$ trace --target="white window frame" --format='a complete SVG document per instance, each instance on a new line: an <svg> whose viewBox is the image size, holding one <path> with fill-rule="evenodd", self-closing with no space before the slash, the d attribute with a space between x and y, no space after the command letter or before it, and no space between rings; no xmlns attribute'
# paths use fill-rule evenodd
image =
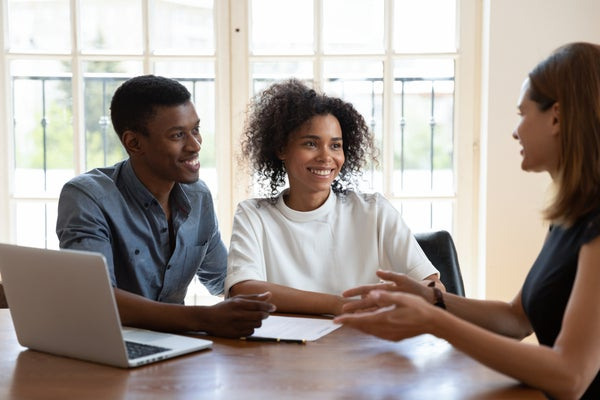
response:
<svg viewBox="0 0 600 400"><path fill-rule="evenodd" d="M246 171L240 169L237 162L239 144L250 88L248 36L248 0L214 0L216 39L216 70L215 82L216 102L216 145L220 155L216 159L219 178L219 200L217 204L217 212L224 241L228 243L231 232L231 224L236 203L248 197ZM454 132L455 132L454 154L457 193L456 197L453 235L457 246L466 287L476 287L481 276L475 265L478 258L477 246L478 228L477 220L479 201L479 150L478 139L479 119L477 107L480 89L479 60L481 29L481 2L474 0L457 0L457 26L460 40L456 63ZM0 56L0 127L4 133L0 137L0 188L0 242L14 242L15 222L10 207L13 179L6 171L11 171L12 159L11 123L9 117L12 113L10 103L8 62L10 58L19 56L6 54L7 45L4 41L7 36L5 30L0 37L2 52ZM73 64L73 103L81 106L82 88L79 56L74 52L66 58ZM391 106L390 96L384 96L384 131L389 131L391 113L385 110ZM83 120L77 116L83 115L83 110L77 110L74 114L74 125L81 134L75 140L83 140ZM0 25L6 30L7 9L6 0L0 2ZM132 57L143 61L145 72L150 70L152 56L146 52L140 56ZM83 172L84 155L81 151L74 156L78 173ZM318 29L320 2L326 0L314 0L318 3L315 9L315 29ZM391 18L391 0L385 0L385 18ZM71 16L73 43L77 44L77 26ZM147 2L143 1L143 25L147 26ZM317 82L321 82L322 74L317 66L314 76ZM391 24L387 23L386 40L391 36ZM78 7L78 0L71 0L71 7ZM386 142L384 138L382 154L385 154ZM58 57L51 55L40 55L39 57ZM389 67L385 74L391 74Z"/></svg>
<svg viewBox="0 0 600 400"><path fill-rule="evenodd" d="M454 154L456 189L453 235L460 259L462 272L466 287L474 287L481 277L475 265L478 254L475 246L478 230L477 218L479 166L477 99L479 95L479 76L477 69L480 29L478 25L481 13L480 1L474 0L457 0L457 25L459 41L458 46L459 50L456 56L454 117ZM248 30L248 0L230 0L231 8L231 64L237 67L231 71L232 108L231 113L233 151L237 151L234 145L239 143L243 125L244 112L251 89L249 69L249 60L264 58L250 56ZM384 138L381 151L383 159L385 174L384 181L389 188L391 179L391 167L389 145L390 137L385 133L391 130L391 96L386 96L385 93L392 93L387 86L384 90ZM231 182L238 182L231 187L232 205L249 197L247 172L238 168L235 157L231 157ZM393 16L391 1L385 0L386 32L386 46L390 46L392 27L390 20ZM315 62L314 80L322 86L323 77L320 68L321 62ZM319 13L321 0L316 0L315 13L315 30L319 29L320 19ZM386 68L383 74L389 74L387 81L391 82L392 68ZM388 51L386 62L391 65L391 51ZM319 59L320 54L306 57ZM391 193L386 191L385 196L391 197Z"/></svg>

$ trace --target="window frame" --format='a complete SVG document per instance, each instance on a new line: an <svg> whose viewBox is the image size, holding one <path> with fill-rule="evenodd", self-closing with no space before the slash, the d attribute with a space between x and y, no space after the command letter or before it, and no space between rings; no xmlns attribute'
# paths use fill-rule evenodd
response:
<svg viewBox="0 0 600 400"><path fill-rule="evenodd" d="M457 51L454 55L455 65L454 109L454 143L455 199L452 234L461 260L461 267L467 288L482 279L475 266L478 255L477 247L472 245L478 236L477 210L478 206L479 157L477 105L479 86L479 76L476 72L480 32L478 23L481 13L480 3L475 0L457 0ZM273 56L251 55L249 48L249 34L247 24L249 8L247 0L230 0L231 6L232 42L231 63L237 67L231 73L232 91L231 114L232 118L231 143L239 143L243 125L244 111L251 93L251 79L249 71L251 61L273 59ZM384 59L383 129L384 133L381 148L381 160L384 171L384 195L391 200L416 199L409 196L393 196L391 189L393 154L390 135L393 123L391 110L393 100L389 88L393 79L392 60L400 58L394 57L391 45L393 12L391 0L384 0L386 26L384 31L386 52ZM249 178L246 171L237 168L232 156L231 182L244 182L243 185L233 185L231 193L232 205L249 197ZM314 78L317 85L323 88L322 60L344 59L343 55L322 55L321 45L317 42L314 55L293 56L294 59L318 60L315 64ZM322 0L315 0L315 38L319 37L317 33L321 23L320 12ZM407 54L400 57L446 57L451 53L428 53L424 54ZM363 55L359 58L370 59L371 55Z"/></svg>
<svg viewBox="0 0 600 400"><path fill-rule="evenodd" d="M219 176L219 199L216 205L222 236L227 245L231 232L231 224L236 204L249 196L246 188L248 180L247 172L239 167L237 160L240 137L251 87L248 61L256 57L249 54L248 0L214 0L216 53L210 56L188 56L193 60L213 58L215 63L215 121L217 157L216 166ZM474 267L479 255L475 243L481 228L478 224L480 160L478 139L479 119L477 106L480 88L480 77L478 63L481 39L481 4L476 0L457 0L457 25L459 44L455 57L454 150L456 197L453 234L461 261L466 287L476 287L483 277ZM13 58L60 58L71 62L73 75L72 84L73 103L77 108L73 113L73 124L75 135L75 159L76 173L85 172L83 102L83 81L81 67L83 61L107 59L105 55L83 55L78 52L78 26L72 12L70 19L73 51L69 54L24 54L7 52L7 0L1 0L0 5L0 21L4 28L0 36L0 94L0 127L6 132L12 132L10 120L11 115L9 63ZM0 222L0 242L15 242L16 221L12 208L14 179L11 173L14 163L12 134L0 134L0 156L0 165L7 173L0 174ZM149 54L145 40L146 51L141 54L119 57L142 61L145 73L150 73L153 60L170 57ZM389 133L391 124L391 96L384 94L383 105L384 109L383 130ZM391 172L389 137L385 133L382 145L382 160L384 169ZM392 17L391 0L384 0L386 22L385 33L387 49L392 32L390 21ZM327 0L315 0L315 30L319 28L321 3ZM323 83L322 62L317 62L314 73L315 82ZM143 27L148 27L148 0L142 0ZM391 82L392 68L384 68L384 78ZM77 12L78 0L70 0L71 9ZM392 54L388 50L385 62L390 66ZM24 199L24 201L57 200L44 198ZM317 53L306 58L319 57ZM388 182L391 178L387 176L384 181ZM341 56L328 56L335 59Z"/></svg>

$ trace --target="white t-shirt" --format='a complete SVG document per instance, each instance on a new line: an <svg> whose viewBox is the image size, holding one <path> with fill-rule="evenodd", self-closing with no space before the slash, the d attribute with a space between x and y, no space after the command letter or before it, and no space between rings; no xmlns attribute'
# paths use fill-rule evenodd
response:
<svg viewBox="0 0 600 400"><path fill-rule="evenodd" d="M238 205L234 218L228 261L228 269L225 284L225 294L236 283L247 280L266 281L298 289L340 295L344 290L364 284L377 283L379 280L375 273L378 268L404 273L418 280L438 272L425 255L397 210L382 195L350 192L344 196L335 195L332 191L325 203L317 209L309 212L298 212L286 206L281 194L275 204L265 199L248 199Z"/></svg>

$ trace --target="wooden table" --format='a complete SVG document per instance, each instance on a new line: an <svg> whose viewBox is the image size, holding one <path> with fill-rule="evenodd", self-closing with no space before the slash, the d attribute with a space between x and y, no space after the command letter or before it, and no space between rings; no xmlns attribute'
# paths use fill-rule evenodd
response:
<svg viewBox="0 0 600 400"><path fill-rule="evenodd" d="M539 391L524 387L514 380L491 370L452 348L447 342L428 335L424 335L397 343L387 342L345 327L339 329L317 341L305 344L249 342L209 337L215 342L212 349L130 370L116 368L60 357L25 349L18 344L8 309L0 310L0 399L255 399L268 400L291 399L391 399L441 400L490 399L545 399Z"/></svg>

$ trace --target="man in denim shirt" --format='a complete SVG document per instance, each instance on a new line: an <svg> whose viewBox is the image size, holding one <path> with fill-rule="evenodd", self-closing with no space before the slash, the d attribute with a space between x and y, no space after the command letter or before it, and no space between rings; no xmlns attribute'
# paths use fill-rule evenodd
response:
<svg viewBox="0 0 600 400"><path fill-rule="evenodd" d="M111 117L114 128L130 158L110 167L96 169L74 178L63 187L58 206L57 232L61 248L101 252L106 258L122 323L129 326L166 331L204 331L212 335L235 337L250 335L275 308L268 302L270 294L233 297L213 306L187 306L183 304L187 288L195 274L212 294L222 294L226 269L227 251L221 239L210 191L199 178L199 154L202 140L199 130L199 118L192 103L189 91L181 84L171 79L148 75L129 79L117 89L111 103Z"/></svg>

